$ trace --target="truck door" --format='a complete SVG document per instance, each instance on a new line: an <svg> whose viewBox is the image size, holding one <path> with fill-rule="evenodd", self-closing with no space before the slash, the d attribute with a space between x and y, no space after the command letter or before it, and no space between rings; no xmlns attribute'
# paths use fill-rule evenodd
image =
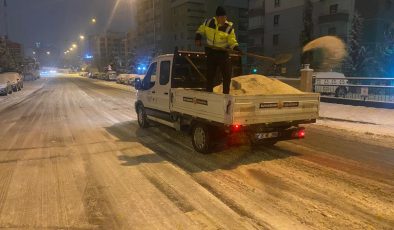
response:
<svg viewBox="0 0 394 230"><path fill-rule="evenodd" d="M162 59L161 59L158 65L159 65L159 73L157 82L155 86L156 94L156 98L155 105L156 109L162 112L170 113L170 102L169 98L170 94L170 84L171 68L172 64L171 62L171 58L164 58Z"/></svg>
<svg viewBox="0 0 394 230"><path fill-rule="evenodd" d="M157 62L153 62L150 66L147 73L144 78L143 81L143 89L141 95L143 103L146 108L154 109L156 104L156 91L155 87L157 83Z"/></svg>

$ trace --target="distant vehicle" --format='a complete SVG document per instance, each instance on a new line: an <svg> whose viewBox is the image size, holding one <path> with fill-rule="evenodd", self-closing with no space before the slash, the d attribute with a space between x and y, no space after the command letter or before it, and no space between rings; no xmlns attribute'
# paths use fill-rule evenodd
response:
<svg viewBox="0 0 394 230"><path fill-rule="evenodd" d="M117 79L117 73L114 71L108 71L106 74L106 80L112 81L116 81Z"/></svg>
<svg viewBox="0 0 394 230"><path fill-rule="evenodd" d="M314 73L315 81L314 92L322 94L331 95L335 95L335 97L345 97L349 91L349 87L344 86L348 84L348 81L343 73L335 72L316 72Z"/></svg>
<svg viewBox="0 0 394 230"><path fill-rule="evenodd" d="M12 94L13 90L12 89L12 84L10 80L9 81L7 77L5 77L5 74L0 74L0 95L5 96L9 95L7 94Z"/></svg>
<svg viewBox="0 0 394 230"><path fill-rule="evenodd" d="M24 79L25 80L27 81L32 80L36 80L40 78L40 65L36 60L32 59L25 59L24 61L22 75L23 73Z"/></svg>

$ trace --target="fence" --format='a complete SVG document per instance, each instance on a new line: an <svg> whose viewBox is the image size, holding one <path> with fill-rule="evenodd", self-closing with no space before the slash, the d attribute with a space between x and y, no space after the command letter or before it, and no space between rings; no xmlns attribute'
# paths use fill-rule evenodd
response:
<svg viewBox="0 0 394 230"><path fill-rule="evenodd" d="M394 103L394 78L363 78L357 77L335 78L322 78L314 78L313 85L314 92L321 93L322 97L335 98L340 98L352 100L366 101L377 102L387 102Z"/></svg>

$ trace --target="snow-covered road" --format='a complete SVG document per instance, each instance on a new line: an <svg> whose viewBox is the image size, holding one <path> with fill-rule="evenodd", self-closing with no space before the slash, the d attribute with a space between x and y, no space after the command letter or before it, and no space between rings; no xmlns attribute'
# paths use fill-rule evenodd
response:
<svg viewBox="0 0 394 230"><path fill-rule="evenodd" d="M389 137L373 140L367 136L356 136L348 132L312 124L307 127L307 139L300 141L283 142L272 148L253 148L246 146L224 148L219 152L209 155L202 155L194 152L188 136L158 124L143 131L138 126L134 109L134 95L129 87L73 76L65 76L43 80L44 84L27 97L22 97L12 103L0 103L0 227L21 228L68 228L137 229L329 229L390 229L394 224L394 141Z"/></svg>

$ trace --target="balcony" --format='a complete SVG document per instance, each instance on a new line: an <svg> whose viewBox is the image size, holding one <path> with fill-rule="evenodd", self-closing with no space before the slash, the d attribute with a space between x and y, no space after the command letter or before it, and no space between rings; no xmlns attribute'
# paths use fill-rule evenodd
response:
<svg viewBox="0 0 394 230"><path fill-rule="evenodd" d="M319 16L319 24L329 23L336 22L348 22L350 17L348 12L337 12L339 13L326 15Z"/></svg>

